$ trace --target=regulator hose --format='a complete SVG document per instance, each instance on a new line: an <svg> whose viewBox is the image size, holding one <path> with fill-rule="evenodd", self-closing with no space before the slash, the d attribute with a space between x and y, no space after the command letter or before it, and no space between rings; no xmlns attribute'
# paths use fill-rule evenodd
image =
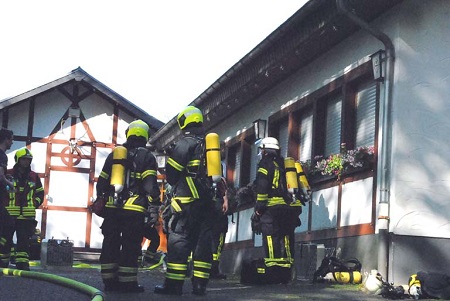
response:
<svg viewBox="0 0 450 301"><path fill-rule="evenodd" d="M77 281L71 279L56 275L51 274L28 271L13 269L9 269L5 268L1 270L3 275L16 276L34 279L51 282L57 284L80 291L81 292L90 296L92 301L103 301L104 297L103 292L93 287Z"/></svg>

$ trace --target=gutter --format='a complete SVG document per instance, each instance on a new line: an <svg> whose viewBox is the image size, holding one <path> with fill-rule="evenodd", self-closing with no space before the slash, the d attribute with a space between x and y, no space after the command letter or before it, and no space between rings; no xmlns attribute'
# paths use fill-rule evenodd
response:
<svg viewBox="0 0 450 301"><path fill-rule="evenodd" d="M384 98L380 105L381 116L380 117L380 123L381 127L378 134L381 135L381 144L379 148L377 181L380 189L378 223L379 232L378 249L378 269L379 273L388 279L389 253L389 219L391 158L392 154L391 145L391 134L390 130L391 116L392 91L393 87L394 73L395 49L391 39L384 33L372 27L368 23L346 7L343 0L336 0L338 10L356 24L368 32L377 39L382 42L385 48L385 53L386 69L384 86Z"/></svg>

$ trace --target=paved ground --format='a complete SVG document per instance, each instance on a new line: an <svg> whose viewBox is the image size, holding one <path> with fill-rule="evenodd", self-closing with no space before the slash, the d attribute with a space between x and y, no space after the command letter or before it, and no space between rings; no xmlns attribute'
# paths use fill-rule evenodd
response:
<svg viewBox="0 0 450 301"><path fill-rule="evenodd" d="M191 294L191 285L189 279L185 283L183 296L169 296L157 295L153 293L154 286L163 282L164 275L162 270L139 271L139 281L146 289L145 293L135 294L127 294L123 293L105 294L105 300L111 301L138 300L191 300L195 299L202 300L243 300L247 301L270 300L326 300L359 301L386 300L379 296L367 295L359 289L357 285L312 284L308 282L298 280L291 284L285 285L245 286L240 284L237 276L229 275L228 280L211 280L207 290L207 296L196 296ZM91 300L91 296L61 285L46 281L31 279L27 277L11 276L3 275L0 279L0 300L11 300L32 301L41 300L50 301L55 300L74 301ZM94 265L89 268L59 267L49 267L45 269L38 266L32 267L32 272L48 273L75 280L103 291L99 267Z"/></svg>

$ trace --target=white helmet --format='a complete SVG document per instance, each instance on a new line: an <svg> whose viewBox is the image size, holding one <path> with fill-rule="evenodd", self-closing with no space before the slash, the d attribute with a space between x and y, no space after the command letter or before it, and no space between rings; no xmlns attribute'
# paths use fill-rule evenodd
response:
<svg viewBox="0 0 450 301"><path fill-rule="evenodd" d="M280 150L279 143L277 139L272 137L267 137L262 139L259 145L259 148L263 149L267 149Z"/></svg>

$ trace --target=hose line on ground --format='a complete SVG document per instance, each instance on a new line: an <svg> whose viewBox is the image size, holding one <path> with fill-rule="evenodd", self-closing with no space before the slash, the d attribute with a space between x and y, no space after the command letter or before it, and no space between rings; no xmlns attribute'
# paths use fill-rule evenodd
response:
<svg viewBox="0 0 450 301"><path fill-rule="evenodd" d="M5 268L1 270L3 275L16 276L34 279L46 281L65 286L79 291L90 296L92 301L103 301L104 297L103 292L93 287L77 281L71 279L56 275L51 274L28 271L13 269L9 269Z"/></svg>

